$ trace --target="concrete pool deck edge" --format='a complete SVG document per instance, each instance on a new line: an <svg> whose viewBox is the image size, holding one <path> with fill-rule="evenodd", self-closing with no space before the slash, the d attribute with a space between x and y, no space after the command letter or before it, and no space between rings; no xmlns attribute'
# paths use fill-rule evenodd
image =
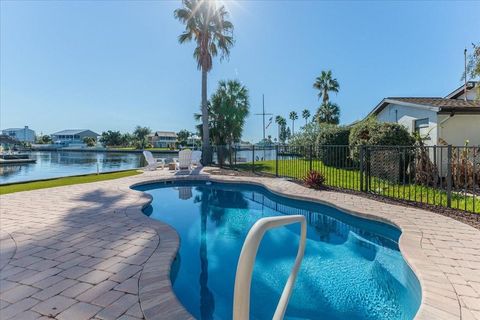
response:
<svg viewBox="0 0 480 320"><path fill-rule="evenodd" d="M202 174L185 176L169 175L156 178L142 179L131 185L125 192L139 192L129 188L137 185L174 180L200 180L231 183L247 183L261 186L274 193L286 197L316 202L335 207L350 214L395 225L402 231L399 245L403 256L417 277L421 285L422 299L420 308L415 319L478 319L470 312L470 308L463 302L443 270L434 262L429 259L422 246L424 231L417 226L420 221L411 221L416 217L445 220L460 225L464 228L471 228L470 233L480 239L480 231L449 218L424 210L381 203L373 200L331 191L317 191L303 187L287 180L261 177L238 177ZM159 231L160 244L151 259L146 264L140 278L139 292L142 309L147 319L186 318L191 317L178 300L172 290L170 279L170 266L174 259L179 246L178 236L172 228L161 223L154 227ZM142 208L150 203L151 199L145 195L143 204L133 208L129 208L128 212L133 218L143 214ZM342 200L346 197L351 199L347 202ZM476 258L480 258L480 248Z"/></svg>

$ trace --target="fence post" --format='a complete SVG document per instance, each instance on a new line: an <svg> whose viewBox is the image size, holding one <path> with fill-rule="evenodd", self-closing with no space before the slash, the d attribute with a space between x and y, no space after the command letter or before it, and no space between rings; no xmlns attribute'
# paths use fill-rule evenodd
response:
<svg viewBox="0 0 480 320"><path fill-rule="evenodd" d="M447 195L447 207L451 207L452 186L452 170L451 166L452 156L452 145L448 145L447 152L447 191L446 189Z"/></svg>
<svg viewBox="0 0 480 320"><path fill-rule="evenodd" d="M360 165L359 163L360 169L360 191L362 192L366 191L364 189L364 158L365 154L364 145L360 145Z"/></svg>
<svg viewBox="0 0 480 320"><path fill-rule="evenodd" d="M252 172L255 172L255 167L254 169L255 165L255 145L252 145Z"/></svg>
<svg viewBox="0 0 480 320"><path fill-rule="evenodd" d="M275 151L276 156L275 159L276 157L275 162L275 174L277 178L278 176L278 159L279 147L277 143Z"/></svg>
<svg viewBox="0 0 480 320"><path fill-rule="evenodd" d="M309 153L310 151L309 157L310 155L309 162L309 171L312 171L312 167L313 151L313 147L314 146L310 145L310 148Z"/></svg>

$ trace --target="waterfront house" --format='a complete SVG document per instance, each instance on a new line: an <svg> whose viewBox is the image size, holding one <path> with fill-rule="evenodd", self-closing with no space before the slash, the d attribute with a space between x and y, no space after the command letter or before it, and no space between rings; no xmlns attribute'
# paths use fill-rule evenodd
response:
<svg viewBox="0 0 480 320"><path fill-rule="evenodd" d="M27 126L22 127L24 128L10 128L2 130L2 134L10 137L20 142L24 142L31 143L35 142L35 131L31 129Z"/></svg>
<svg viewBox="0 0 480 320"><path fill-rule="evenodd" d="M403 125L408 128L411 132L418 132L427 146L451 144L452 145L464 145L468 139L470 145L480 145L480 98L478 95L478 90L479 82L471 81L467 83L466 94L464 86L459 87L451 93L444 97L391 97L385 98L370 112L369 116L375 116L380 122L395 122Z"/></svg>
<svg viewBox="0 0 480 320"><path fill-rule="evenodd" d="M165 131L156 131L148 136L148 141L153 147L158 148L175 148L175 145L177 141L177 135L175 132Z"/></svg>
<svg viewBox="0 0 480 320"><path fill-rule="evenodd" d="M84 138L89 137L93 138L98 141L98 134L90 130L84 129L66 129L68 130L63 130L52 134L51 136L54 144L65 146L72 146L77 145L84 146L84 141L83 143Z"/></svg>

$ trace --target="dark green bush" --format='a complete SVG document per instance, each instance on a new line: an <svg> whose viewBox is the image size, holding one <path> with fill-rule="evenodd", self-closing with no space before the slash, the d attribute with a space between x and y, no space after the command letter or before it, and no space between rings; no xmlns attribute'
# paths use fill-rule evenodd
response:
<svg viewBox="0 0 480 320"><path fill-rule="evenodd" d="M348 145L349 143L350 128L349 127L333 125L329 124L322 124L321 128L317 137L317 144L322 145Z"/></svg>
<svg viewBox="0 0 480 320"><path fill-rule="evenodd" d="M326 165L332 165L338 167L346 167L348 164L349 152L348 148L350 129L349 127L340 126L329 124L322 124L317 139L317 154L319 159ZM339 147L332 147L337 146Z"/></svg>
<svg viewBox="0 0 480 320"><path fill-rule="evenodd" d="M359 152L359 148L361 145L384 146L413 146L415 143L415 139L404 126L396 123L390 123L386 122L380 123L373 118L369 118L357 124L351 128L349 139L349 144L352 149L352 156L354 159L358 159Z"/></svg>

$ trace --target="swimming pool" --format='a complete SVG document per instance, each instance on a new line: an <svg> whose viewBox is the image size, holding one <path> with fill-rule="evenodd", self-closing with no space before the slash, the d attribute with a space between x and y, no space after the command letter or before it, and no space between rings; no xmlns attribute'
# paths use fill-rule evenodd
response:
<svg viewBox="0 0 480 320"><path fill-rule="evenodd" d="M413 319L420 305L421 289L417 279L402 257L398 247L399 229L389 225L349 215L329 206L277 196L262 187L243 184L234 184L179 181L167 184L159 183L134 187L152 195L154 201L143 211L146 215L167 223L176 229L180 237L180 248L172 269L171 278L175 294L187 310L198 319L228 319L232 317L234 279L239 254L250 227L261 217L289 214L303 214L307 220L307 243L304 258L286 314L289 319ZM293 225L269 231L262 241L257 257L253 275L251 297L251 319L269 319L273 314L296 255L300 232L300 225Z"/></svg>

